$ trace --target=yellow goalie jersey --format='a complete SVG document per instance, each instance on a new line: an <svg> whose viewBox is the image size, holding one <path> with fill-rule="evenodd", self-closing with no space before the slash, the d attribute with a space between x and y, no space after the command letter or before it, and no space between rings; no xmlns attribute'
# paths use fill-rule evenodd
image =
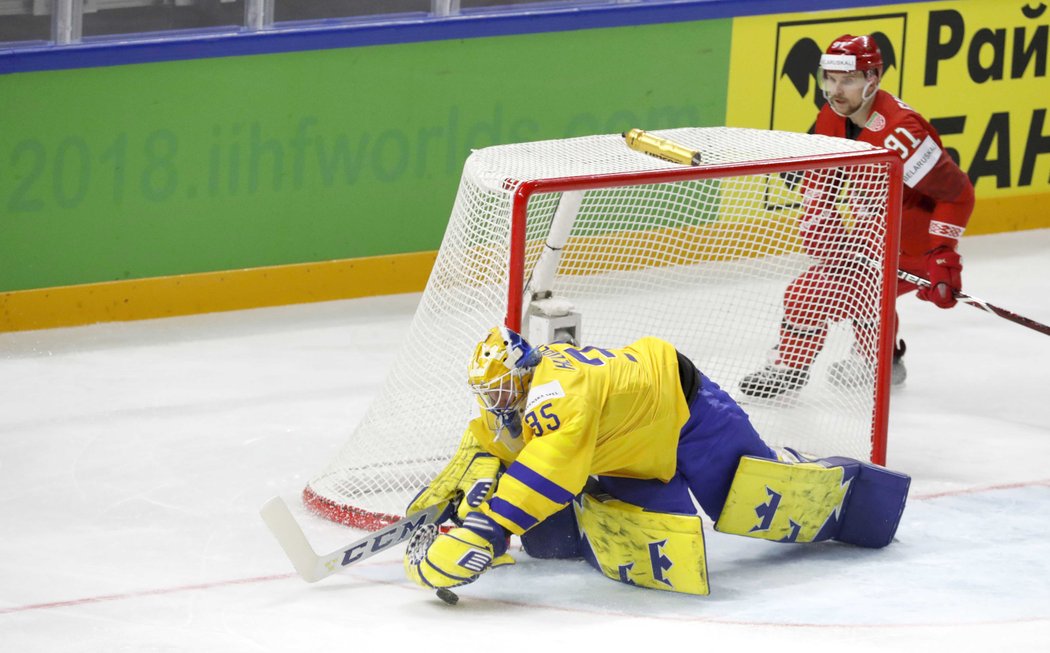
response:
<svg viewBox="0 0 1050 653"><path fill-rule="evenodd" d="M482 447L509 465L490 501L480 509L512 533L520 534L559 510L581 491L590 474L669 481L676 471L676 450L680 431L690 415L682 390L675 347L651 336L619 349L581 348L560 344L538 347L543 356L535 370L522 419L521 434L517 436L496 428L494 418L486 411L467 426Z"/></svg>

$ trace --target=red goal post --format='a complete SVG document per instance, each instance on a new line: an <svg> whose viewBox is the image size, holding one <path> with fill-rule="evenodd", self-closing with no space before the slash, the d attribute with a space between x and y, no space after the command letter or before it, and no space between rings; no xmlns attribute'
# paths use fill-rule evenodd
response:
<svg viewBox="0 0 1050 653"><path fill-rule="evenodd" d="M794 446L818 455L847 455L885 464L902 182L900 159L895 153L842 139L731 128L701 128L656 132L704 153L702 166L680 166L628 151L617 134L486 148L469 158L449 226L405 347L368 414L330 465L310 481L303 494L307 506L327 518L356 527L376 529L401 516L412 495L439 471L455 448L473 406L462 380L470 345L498 320L528 335L525 312L550 297L567 302L554 312L577 314L582 344L614 347L646 334L664 337L693 359L701 370L742 402L764 438L773 446ZM819 317L830 305L848 303L848 314L867 315L876 362L869 384L844 390L816 377L801 391L766 401L751 401L735 392L740 376L765 360L776 343L785 289L797 275L822 263L807 253L797 225L806 205L800 190L812 179L824 179L854 244L863 243L862 265L841 280L849 296L815 290L813 314ZM817 372L850 355L849 329L829 323L833 332L813 368ZM411 376L423 369L442 377L431 384L415 383ZM541 273L544 251L557 252L547 273ZM442 347L440 356L421 341ZM538 287L534 275L547 274Z"/></svg>

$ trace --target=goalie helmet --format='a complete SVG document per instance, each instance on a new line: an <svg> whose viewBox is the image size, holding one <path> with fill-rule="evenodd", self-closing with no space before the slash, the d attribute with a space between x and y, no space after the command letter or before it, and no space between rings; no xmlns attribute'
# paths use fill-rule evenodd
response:
<svg viewBox="0 0 1050 653"><path fill-rule="evenodd" d="M517 412L527 395L533 371L540 358L539 352L531 347L518 333L506 327L493 327L476 347L468 365L468 384L483 408L501 417L507 417Z"/></svg>

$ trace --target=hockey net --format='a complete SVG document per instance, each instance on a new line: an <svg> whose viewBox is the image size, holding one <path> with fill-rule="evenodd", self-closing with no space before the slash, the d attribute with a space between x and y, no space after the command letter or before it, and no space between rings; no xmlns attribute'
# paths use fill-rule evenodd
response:
<svg viewBox="0 0 1050 653"><path fill-rule="evenodd" d="M466 160L456 201L436 261L403 345L379 394L332 462L309 482L302 495L309 508L332 520L372 530L400 517L411 498L443 468L477 409L465 383L466 364L475 343L493 326L504 322L530 336L524 320L541 302L530 302L535 292L564 313L566 302L580 315L580 345L618 347L648 334L666 339L694 361L699 369L740 401L767 443L822 455L839 455L884 462L900 187L899 163L894 155L858 142L804 134L730 128L688 128L653 132L703 154L702 166L675 165L629 149L618 134L490 147L476 151ZM761 400L741 395L739 380L772 361L784 312L784 292L793 279L820 262L807 252L799 226L806 177L823 181L849 234L849 246L836 249L849 271L848 292L811 293L812 314L865 315L871 323L863 331L851 328L851 320L828 320L827 340L811 366L809 383L800 390ZM859 345L878 353L874 372L849 387L828 380L829 366L848 360Z"/></svg>

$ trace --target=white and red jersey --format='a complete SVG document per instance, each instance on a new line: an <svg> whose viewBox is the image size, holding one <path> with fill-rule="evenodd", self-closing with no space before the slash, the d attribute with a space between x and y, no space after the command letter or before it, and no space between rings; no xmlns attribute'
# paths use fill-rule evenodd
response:
<svg viewBox="0 0 1050 653"><path fill-rule="evenodd" d="M901 231L901 268L914 267L920 257L941 245L954 249L967 224L974 205L974 192L972 183L944 149L937 131L921 115L890 93L879 89L873 102L869 118L858 134L847 134L847 118L837 115L827 103L819 113L815 128L817 134L846 138L853 136L857 140L897 152L904 161L903 180L904 184Z"/></svg>

